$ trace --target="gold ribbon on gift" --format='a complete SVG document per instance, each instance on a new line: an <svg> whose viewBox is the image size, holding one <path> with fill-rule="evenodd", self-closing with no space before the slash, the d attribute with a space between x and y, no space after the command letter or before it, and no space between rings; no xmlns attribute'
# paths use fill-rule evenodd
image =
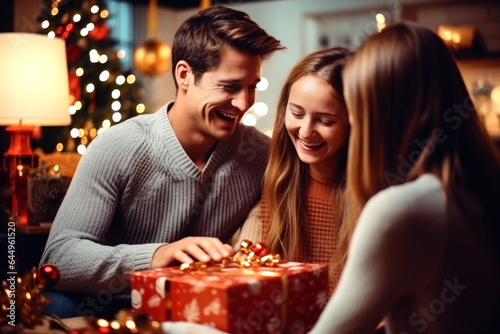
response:
<svg viewBox="0 0 500 334"><path fill-rule="evenodd" d="M253 243L248 240L243 240L240 245L240 250L232 257L223 258L220 263L209 263L201 262L185 263L181 264L180 269L185 272L198 271L205 271L211 268L225 268L233 265L244 268L253 267L270 267L274 266L281 261L280 255L267 254L268 251L266 246L262 243L251 244Z"/></svg>
<svg viewBox="0 0 500 334"><path fill-rule="evenodd" d="M282 262L279 254L274 255L268 254L268 250L266 245L262 243L258 243L254 244L250 241L245 239L241 242L239 251L232 257L224 258L220 263L211 262L207 263L203 262L184 263L180 265L180 270L189 273L217 272L217 274L234 276L236 272L224 272L220 269L232 267L241 268L252 268L273 267ZM257 274L264 276L279 276L281 281L281 289L282 295L279 302L281 321L279 331L281 333L286 332L287 328L284 324L286 324L287 316L288 290L288 282L287 277L279 274L280 273L259 270ZM251 273L257 273L253 271ZM245 273L240 273L244 275Z"/></svg>

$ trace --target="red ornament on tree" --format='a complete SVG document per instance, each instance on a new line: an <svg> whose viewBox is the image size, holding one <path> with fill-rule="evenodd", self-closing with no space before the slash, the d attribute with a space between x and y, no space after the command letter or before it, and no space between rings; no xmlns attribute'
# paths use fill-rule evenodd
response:
<svg viewBox="0 0 500 334"><path fill-rule="evenodd" d="M66 46L67 60L67 61L71 63L74 62L79 59L82 53L82 51L77 45L73 44L69 44Z"/></svg>
<svg viewBox="0 0 500 334"><path fill-rule="evenodd" d="M55 32L57 36L61 36L61 34L62 34L64 30L63 26L58 26L55 30Z"/></svg>
<svg viewBox="0 0 500 334"><path fill-rule="evenodd" d="M69 70L69 78L70 98L70 103L73 104L81 98L81 79L80 77L76 75L76 70L73 68Z"/></svg>
<svg viewBox="0 0 500 334"><path fill-rule="evenodd" d="M267 246L263 243L257 242L259 243L257 243L251 247L251 251L257 255L257 256L262 257L268 254L268 250Z"/></svg>
<svg viewBox="0 0 500 334"><path fill-rule="evenodd" d="M64 31L61 35L61 36L63 39L67 39L69 36L74 27L75 26L71 23L68 23L65 27Z"/></svg>
<svg viewBox="0 0 500 334"><path fill-rule="evenodd" d="M55 285L59 280L60 279L60 275L59 271L54 265L48 264L44 264L38 268L36 278L37 282L45 286L46 287Z"/></svg>
<svg viewBox="0 0 500 334"><path fill-rule="evenodd" d="M105 39L108 36L109 32L109 27L107 24L103 23L99 23L95 24L94 29L89 32L89 37L96 41L100 41Z"/></svg>

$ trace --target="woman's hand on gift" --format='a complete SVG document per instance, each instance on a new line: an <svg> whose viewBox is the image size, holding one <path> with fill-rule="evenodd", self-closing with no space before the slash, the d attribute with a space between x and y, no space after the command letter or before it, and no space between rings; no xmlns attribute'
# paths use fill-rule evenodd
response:
<svg viewBox="0 0 500 334"><path fill-rule="evenodd" d="M180 240L162 246L157 249L153 256L151 267L154 268L164 267L170 265L172 262L177 261L181 263L191 263L195 261L208 262L213 261L217 262L234 254L234 250L231 245L223 244L219 239L211 237L187 237Z"/></svg>

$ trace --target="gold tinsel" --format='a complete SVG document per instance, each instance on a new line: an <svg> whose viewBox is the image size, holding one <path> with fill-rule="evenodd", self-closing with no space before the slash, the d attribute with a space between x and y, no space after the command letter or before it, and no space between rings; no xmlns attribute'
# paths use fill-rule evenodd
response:
<svg viewBox="0 0 500 334"><path fill-rule="evenodd" d="M42 293L45 286L37 281L37 269L33 268L21 277L7 279L1 282L0 301L0 332L4 332L7 329L14 329L13 333L22 333L21 327L37 330L48 327L58 329L63 333L78 334L99 334L103 333L114 334L127 334L131 333L150 334L162 334L161 326L160 322L156 321L150 316L146 314L133 312L129 310L120 310L116 315L115 320L108 320L100 318L87 318L83 328L74 329L68 328L63 320L44 315L44 307L52 301L46 297ZM19 331L13 328L19 326ZM11 283L15 286L11 290ZM11 297L11 291L15 294Z"/></svg>
<svg viewBox="0 0 500 334"><path fill-rule="evenodd" d="M11 287L12 280L8 279L1 282L0 302L0 324L5 324L11 321L17 325L21 324L26 328L32 328L42 323L43 310L45 306L50 303L50 299L44 296L42 293L44 286L36 281L36 268L32 268L29 272L25 273L22 277L17 277L15 287L12 291L14 294L11 299Z"/></svg>
<svg viewBox="0 0 500 334"><path fill-rule="evenodd" d="M91 334L96 333L125 334L133 333L148 334L162 334L161 326L160 322L153 320L148 314L133 312L129 310L121 310L115 315L115 320L95 319L90 320L90 326L80 331L80 333Z"/></svg>

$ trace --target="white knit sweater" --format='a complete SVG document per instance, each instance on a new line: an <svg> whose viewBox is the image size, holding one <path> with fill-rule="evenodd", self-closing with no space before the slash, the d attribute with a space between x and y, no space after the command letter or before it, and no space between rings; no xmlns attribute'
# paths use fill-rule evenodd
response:
<svg viewBox="0 0 500 334"><path fill-rule="evenodd" d="M269 138L253 128L239 124L232 137L226 141L219 141L203 171L199 170L186 154L174 133L167 116L167 109L171 102L153 114L138 116L110 128L96 138L82 157L74 177L53 224L41 262L55 265L62 275L56 289L64 291L98 292L103 290L117 292L129 286L129 272L149 268L155 250L163 244L172 242L187 236L213 236L227 242L244 221L250 209L260 197L262 179L267 160Z"/></svg>

